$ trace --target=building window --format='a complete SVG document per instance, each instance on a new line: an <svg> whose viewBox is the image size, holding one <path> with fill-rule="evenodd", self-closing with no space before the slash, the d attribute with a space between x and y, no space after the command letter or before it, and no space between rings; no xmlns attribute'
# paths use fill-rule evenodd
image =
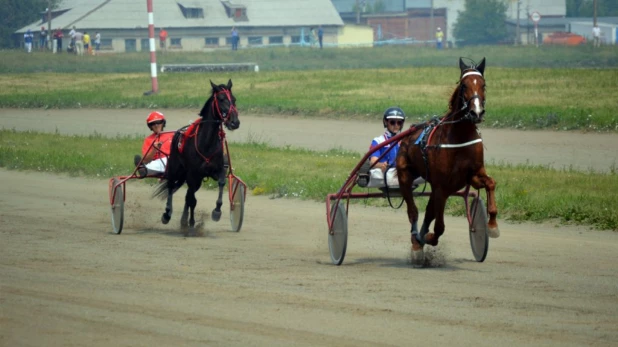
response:
<svg viewBox="0 0 618 347"><path fill-rule="evenodd" d="M281 36L270 36L269 39L269 44L283 44L283 37Z"/></svg>
<svg viewBox="0 0 618 347"><path fill-rule="evenodd" d="M296 44L300 44L301 42L301 36L291 36L291 43ZM306 35L304 37L304 43L308 44L310 42L309 37L310 36Z"/></svg>
<svg viewBox="0 0 618 347"><path fill-rule="evenodd" d="M263 37L259 36L252 36L248 37L248 44L251 45L262 45L263 43Z"/></svg>
<svg viewBox="0 0 618 347"><path fill-rule="evenodd" d="M182 48L182 43L181 38L171 38L170 41L170 48Z"/></svg>
<svg viewBox="0 0 618 347"><path fill-rule="evenodd" d="M136 40L134 39L125 39L125 52L135 52L137 51L136 46Z"/></svg>
<svg viewBox="0 0 618 347"><path fill-rule="evenodd" d="M150 49L149 44L149 39L145 39L143 37L140 41L141 49L141 51L149 51Z"/></svg>
<svg viewBox="0 0 618 347"><path fill-rule="evenodd" d="M232 45L232 41L231 37L226 37L226 43L224 43L228 46L231 46Z"/></svg>
<svg viewBox="0 0 618 347"><path fill-rule="evenodd" d="M203 8L193 7L189 7L184 5L180 3L178 3L178 5L182 11L183 15L186 19L199 18L204 18L204 13Z"/></svg>
<svg viewBox="0 0 618 347"><path fill-rule="evenodd" d="M205 45L208 46L218 46L219 44L219 38L217 37L206 37L205 40Z"/></svg>
<svg viewBox="0 0 618 347"><path fill-rule="evenodd" d="M221 1L221 2L225 8L228 18L232 18L235 21L248 21L247 12L247 10L245 6L236 4L232 4L231 2L226 0L227 1Z"/></svg>
<svg viewBox="0 0 618 347"><path fill-rule="evenodd" d="M112 39L101 39L101 50L113 50Z"/></svg>

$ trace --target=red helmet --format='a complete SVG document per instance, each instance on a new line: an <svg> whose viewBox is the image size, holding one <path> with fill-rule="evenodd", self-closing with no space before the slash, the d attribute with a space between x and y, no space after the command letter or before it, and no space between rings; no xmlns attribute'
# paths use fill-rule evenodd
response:
<svg viewBox="0 0 618 347"><path fill-rule="evenodd" d="M163 123L163 125L165 128L166 122L165 116L160 112L156 111L150 113L147 119L147 124L150 129L151 122L152 123L162 121Z"/></svg>

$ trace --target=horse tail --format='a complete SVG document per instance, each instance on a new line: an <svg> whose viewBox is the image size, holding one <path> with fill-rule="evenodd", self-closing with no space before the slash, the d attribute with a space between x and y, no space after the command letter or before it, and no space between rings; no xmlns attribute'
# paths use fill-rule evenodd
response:
<svg viewBox="0 0 618 347"><path fill-rule="evenodd" d="M168 184L167 180L162 180L159 184L155 186L155 189L152 195L152 198L159 198L162 200L166 200L168 197L168 192L169 192L168 188Z"/></svg>
<svg viewBox="0 0 618 347"><path fill-rule="evenodd" d="M152 198L160 198L161 200L165 200L169 197L170 187L173 195L185 182L185 180L180 180L172 181L167 179L163 179L160 183L155 186L155 189L152 195Z"/></svg>

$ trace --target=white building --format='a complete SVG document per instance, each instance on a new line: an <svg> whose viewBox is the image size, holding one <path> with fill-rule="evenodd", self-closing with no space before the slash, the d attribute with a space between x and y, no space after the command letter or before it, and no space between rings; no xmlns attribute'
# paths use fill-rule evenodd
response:
<svg viewBox="0 0 618 347"><path fill-rule="evenodd" d="M303 44L309 41L308 37L310 28L323 27L325 44L336 44L338 35L344 23L330 0L167 0L153 2L153 16L157 36L160 28L165 28L169 35L168 46L170 50L187 51L197 51L231 47L231 28L236 27L240 37L239 48L266 45L286 45ZM130 51L143 51L149 49L147 1L143 0L62 0L60 7L53 11L52 29L62 28L67 43L69 30L74 26L81 32L87 31L93 38L95 32L100 32L102 37L102 50L119 52ZM14 32L20 36L29 29L36 33L40 31L41 25L47 27L47 21L40 20Z"/></svg>

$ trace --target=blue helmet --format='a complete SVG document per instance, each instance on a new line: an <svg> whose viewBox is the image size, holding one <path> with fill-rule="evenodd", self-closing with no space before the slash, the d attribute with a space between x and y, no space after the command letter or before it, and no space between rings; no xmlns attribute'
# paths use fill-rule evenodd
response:
<svg viewBox="0 0 618 347"><path fill-rule="evenodd" d="M389 119L396 119L401 120L405 122L406 117L405 114L401 108L397 107L390 107L384 112L383 119L383 123L384 127L386 127L388 118Z"/></svg>

